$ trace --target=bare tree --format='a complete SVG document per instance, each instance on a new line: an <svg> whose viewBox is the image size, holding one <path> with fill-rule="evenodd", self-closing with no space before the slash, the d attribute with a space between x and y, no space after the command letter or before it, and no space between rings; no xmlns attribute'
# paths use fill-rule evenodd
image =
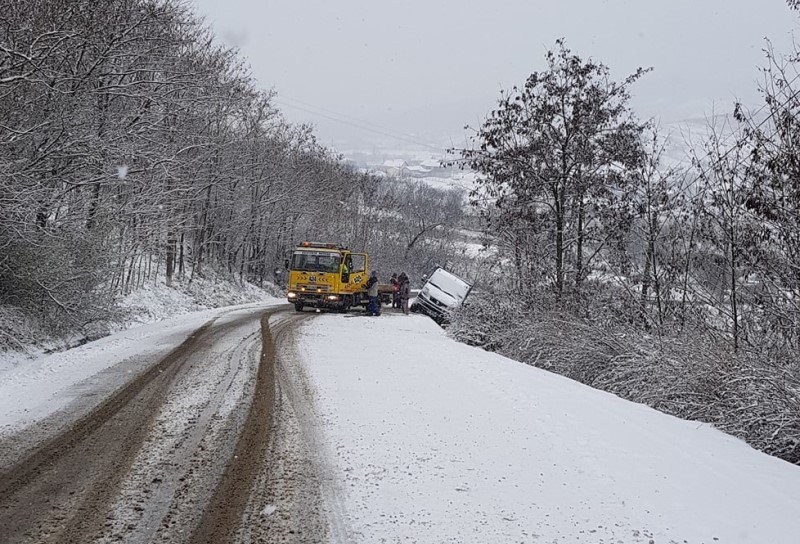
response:
<svg viewBox="0 0 800 544"><path fill-rule="evenodd" d="M475 148L461 151L462 163L483 174L482 186L475 196L491 199L494 205L505 212L497 216L504 220L506 228L514 225L545 226L550 232L553 283L557 294L564 292L568 250L567 227L571 218L577 225L578 279L583 277L585 267L583 253L587 221L587 196L594 193L602 194L616 166L630 160L641 127L634 120L628 108L629 87L647 71L640 69L620 83L611 81L608 67L590 60L585 61L570 52L559 40L555 50L547 53L548 70L531 74L522 88L503 95L496 109L491 113L475 136Z"/></svg>

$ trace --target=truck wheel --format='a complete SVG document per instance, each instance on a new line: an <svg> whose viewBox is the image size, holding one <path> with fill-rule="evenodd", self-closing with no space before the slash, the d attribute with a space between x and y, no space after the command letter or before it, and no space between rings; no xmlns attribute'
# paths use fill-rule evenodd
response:
<svg viewBox="0 0 800 544"><path fill-rule="evenodd" d="M410 305L410 311L415 313L419 310L419 306L416 302Z"/></svg>
<svg viewBox="0 0 800 544"><path fill-rule="evenodd" d="M294 303L295 309L296 311L300 312L302 311L304 306L303 302L299 302L299 301Z"/></svg>

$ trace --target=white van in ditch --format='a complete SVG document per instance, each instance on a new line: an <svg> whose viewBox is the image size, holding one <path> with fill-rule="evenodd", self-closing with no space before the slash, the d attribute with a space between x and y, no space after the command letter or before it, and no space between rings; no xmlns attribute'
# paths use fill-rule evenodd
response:
<svg viewBox="0 0 800 544"><path fill-rule="evenodd" d="M448 314L462 304L472 289L472 285L444 269L439 267L428 277L426 282L420 291L411 307L411 311L425 313L438 322L445 322L448 318Z"/></svg>

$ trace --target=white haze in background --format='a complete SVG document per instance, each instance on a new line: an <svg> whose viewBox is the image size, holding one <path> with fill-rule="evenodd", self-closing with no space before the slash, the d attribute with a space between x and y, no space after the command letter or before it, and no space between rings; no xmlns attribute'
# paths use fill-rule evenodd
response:
<svg viewBox="0 0 800 544"><path fill-rule="evenodd" d="M705 116L715 106L718 113L728 112L736 98L748 104L758 103L756 66L762 65L764 38L769 36L778 51L788 51L797 19L782 0L644 0L512 0L501 2L407 0L400 2L306 0L301 2L265 2L261 0L191 0L223 40L242 49L261 85L278 91L278 104L290 120L315 123L322 141L338 148L354 147L366 148L391 141L390 134L402 137L393 143L400 149L415 143L436 147L463 143L465 124L477 125L494 103L500 90L523 82L528 73L544 68L543 54L561 36L574 52L607 63L619 79L642 65L656 68L634 87L634 106L642 117L656 117L667 123Z"/></svg>

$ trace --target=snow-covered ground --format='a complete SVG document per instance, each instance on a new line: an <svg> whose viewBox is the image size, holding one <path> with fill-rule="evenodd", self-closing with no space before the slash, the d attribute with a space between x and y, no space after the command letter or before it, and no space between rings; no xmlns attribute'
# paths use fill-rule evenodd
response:
<svg viewBox="0 0 800 544"><path fill-rule="evenodd" d="M16 431L48 416L84 396L111 393L114 388L124 384L187 339L191 333L208 321L249 309L284 303L281 299L270 298L269 302L265 301L193 312L162 321L136 326L73 349L21 361L17 358L4 361L0 358L0 437Z"/></svg>
<svg viewBox="0 0 800 544"><path fill-rule="evenodd" d="M318 315L301 326L293 356L285 360L310 404L302 404L305 424L312 426L313 458L323 466L325 512L332 517L336 535L349 542L497 543L516 542L568 543L673 543L794 544L800 531L800 468L759 452L705 424L680 420L547 372L452 341L430 319L387 312L379 318L351 315ZM235 321L264 302L198 312L129 329L63 353L49 355L0 370L0 438L44 418L86 396L110 392L184 341L194 330L211 320ZM197 391L221 382L216 367L201 365L201 372L176 389L166 405L182 413ZM224 344L209 349L227 350Z"/></svg>
<svg viewBox="0 0 800 544"><path fill-rule="evenodd" d="M120 300L119 305L129 313L128 323L148 323L206 309L223 307L256 302L264 302L268 303L274 299L269 292L276 293L283 290L269 283L267 291L247 282L242 283L232 282L230 278L209 272L205 278L196 278L192 281L176 279L172 287L166 287L164 279L160 277L157 282L143 286Z"/></svg>
<svg viewBox="0 0 800 544"><path fill-rule="evenodd" d="M117 300L115 318L109 321L93 323L91 330L77 331L66 337L51 337L32 319L18 309L0 306L0 341L0 359L0 372L18 364L23 364L46 353L65 350L105 335L145 323L149 323L203 310L257 302L269 303L282 289L268 282L263 289L246 282L238 282L227 276L208 271L204 277L188 278L176 278L171 287L167 287L163 276L159 276L155 281L146 283L131 293Z"/></svg>
<svg viewBox="0 0 800 544"><path fill-rule="evenodd" d="M355 542L395 542L690 543L795 544L800 536L800 468L761 453L705 424L680 420L536 368L454 342L426 317L387 315L377 318L325 315L307 323L300 334L301 369L315 397L314 413L343 503L350 538Z"/></svg>

